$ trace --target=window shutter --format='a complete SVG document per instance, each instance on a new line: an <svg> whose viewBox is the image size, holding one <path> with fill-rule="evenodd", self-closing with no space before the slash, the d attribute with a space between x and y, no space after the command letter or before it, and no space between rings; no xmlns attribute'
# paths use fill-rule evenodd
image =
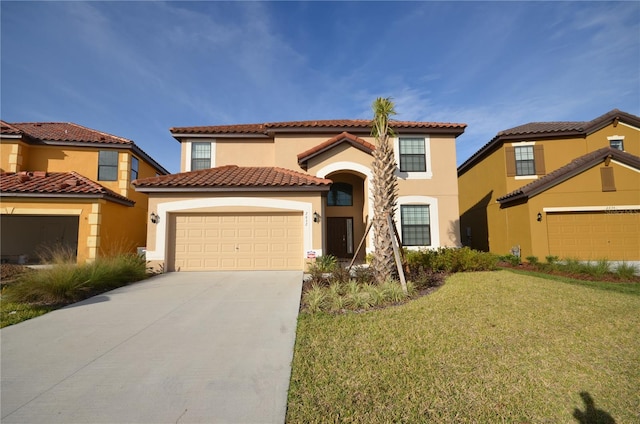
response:
<svg viewBox="0 0 640 424"><path fill-rule="evenodd" d="M614 169L611 167L604 167L600 168L601 173L602 189L603 192L607 192L616 191L615 183L614 178Z"/></svg>
<svg viewBox="0 0 640 424"><path fill-rule="evenodd" d="M544 149L542 145L536 144L534 147L534 157L535 169L536 175L545 175Z"/></svg>
<svg viewBox="0 0 640 424"><path fill-rule="evenodd" d="M507 146L505 147L506 159L506 167L507 175L508 177L512 177L516 175L515 147L511 146Z"/></svg>

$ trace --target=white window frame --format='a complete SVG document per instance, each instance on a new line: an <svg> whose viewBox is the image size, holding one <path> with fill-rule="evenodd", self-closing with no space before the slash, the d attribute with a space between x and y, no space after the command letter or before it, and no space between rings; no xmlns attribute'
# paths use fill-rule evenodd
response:
<svg viewBox="0 0 640 424"><path fill-rule="evenodd" d="M609 142L609 147L614 148L611 146L611 142L614 141L620 141L622 145L622 149L619 150L624 151L624 136L614 135L615 136L611 136L607 137L607 138Z"/></svg>
<svg viewBox="0 0 640 424"><path fill-rule="evenodd" d="M400 196L397 200L397 207L395 211L395 222L398 233L402 238L401 229L402 231L401 220L401 206L406 205L414 205L429 206L430 220L430 228L431 246L407 246L406 248L410 250L431 249L436 249L441 247L440 242L439 211L437 198L428 196Z"/></svg>
<svg viewBox="0 0 640 424"><path fill-rule="evenodd" d="M520 147L524 147L533 146L537 145L535 141L531 142L521 142L511 143L511 146L514 147L514 161L515 159L515 148ZM540 177L536 174L532 174L534 175L515 175L514 178L516 180L534 180L539 178ZM534 150L534 173L535 171L535 148ZM517 164L518 163L514 164L514 168L517 173Z"/></svg>
<svg viewBox="0 0 640 424"><path fill-rule="evenodd" d="M393 138L394 148L394 156L397 164L396 173L397 177L405 180L418 179L429 179L433 178L431 159L430 140L430 136L422 134L403 134L400 136ZM400 171L400 138L424 138L426 172L410 172Z"/></svg>
<svg viewBox="0 0 640 424"><path fill-rule="evenodd" d="M211 145L210 149L211 163L210 167L213 168L216 166L216 141L213 139L190 139L185 141L186 145L185 156L185 172L192 171L192 143L210 143Z"/></svg>

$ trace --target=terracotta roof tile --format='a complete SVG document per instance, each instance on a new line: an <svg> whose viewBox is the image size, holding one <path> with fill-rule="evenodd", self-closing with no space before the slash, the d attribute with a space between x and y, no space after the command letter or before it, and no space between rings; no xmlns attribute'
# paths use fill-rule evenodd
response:
<svg viewBox="0 0 640 424"><path fill-rule="evenodd" d="M328 190L331 180L318 178L310 175L283 168L273 167L239 167L235 165L229 165L220 167L143 179L135 180L132 184L140 191L147 189L265 189L273 190L288 189L313 189Z"/></svg>
<svg viewBox="0 0 640 424"><path fill-rule="evenodd" d="M30 172L24 171L17 173L4 173L0 174L0 191L2 196L32 196L45 197L48 195L59 197L66 195L85 195L88 197L104 197L115 201L133 206L135 202L74 171L68 172L50 172L38 171Z"/></svg>
<svg viewBox="0 0 640 424"><path fill-rule="evenodd" d="M22 133L19 129L4 121L0 120L0 134L7 135L21 135Z"/></svg>
<svg viewBox="0 0 640 424"><path fill-rule="evenodd" d="M30 123L11 123L12 126L33 138L45 141L85 142L90 142L110 144L133 144L131 140L88 128L74 123L50 122L32 122Z"/></svg>
<svg viewBox="0 0 640 424"><path fill-rule="evenodd" d="M331 138L324 142L298 155L298 162L301 164L306 161L319 154L345 142L346 142L363 151L370 154L375 148L375 146L365 140L347 132L343 132Z"/></svg>
<svg viewBox="0 0 640 424"><path fill-rule="evenodd" d="M533 140L547 138L576 136L574 137L583 137L615 121L621 121L640 128L640 117L617 109L614 109L590 121L569 121L547 122L534 122L518 126L498 132L496 136L465 161L458 168L458 175L461 175L473 166L473 165L496 147L501 145L504 141L511 140Z"/></svg>
<svg viewBox="0 0 640 424"><path fill-rule="evenodd" d="M601 149L591 152L575 159L569 163L538 179L520 188L497 199L502 204L508 203L525 198L528 198L548 189L603 161L609 156L613 159L640 170L640 158L627 152L606 147Z"/></svg>
<svg viewBox="0 0 640 424"><path fill-rule="evenodd" d="M333 131L342 129L344 131L358 129L369 130L371 127L371 120L336 119L334 120L295 121L254 124L225 125L215 126L175 127L169 129L173 135L186 134L267 134L281 130L307 130L311 129ZM467 124L455 123L425 122L404 121L391 121L390 126L395 129L446 129L457 130L461 135Z"/></svg>

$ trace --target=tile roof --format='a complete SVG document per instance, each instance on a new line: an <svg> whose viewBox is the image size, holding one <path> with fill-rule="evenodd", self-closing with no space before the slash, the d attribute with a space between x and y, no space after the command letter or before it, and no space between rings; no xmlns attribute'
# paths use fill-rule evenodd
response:
<svg viewBox="0 0 640 424"><path fill-rule="evenodd" d="M640 170L640 158L630 153L608 147L605 147L582 156L575 159L566 165L520 188L497 199L497 201L504 205L516 201L529 198L554 186L600 163L608 157L632 167Z"/></svg>
<svg viewBox="0 0 640 424"><path fill-rule="evenodd" d="M636 127L640 127L640 117L631 114L617 109L614 109L590 121L533 122L501 131L490 141L481 148L458 167L458 175L460 175L470 168L476 162L495 147L507 140L527 140L568 136L583 137L596 131L612 122L621 121L632 125Z"/></svg>
<svg viewBox="0 0 640 424"><path fill-rule="evenodd" d="M21 135L22 133L19 129L4 121L0 120L0 134L5 135Z"/></svg>
<svg viewBox="0 0 640 424"><path fill-rule="evenodd" d="M338 119L336 120L294 121L255 124L222 125L214 126L172 127L169 131L175 136L193 134L256 134L265 135L290 130L304 131L315 130L335 131L341 129L345 131L356 129L360 129L370 131L371 125L371 120ZM463 133L467 124L455 123L425 122L403 121L391 121L390 126L396 130L419 129L438 129L449 130L458 135Z"/></svg>
<svg viewBox="0 0 640 424"><path fill-rule="evenodd" d="M235 165L228 165L219 167L150 178L136 180L132 183L138 191L171 191L187 189L191 189L200 191L233 189L270 190L328 190L332 180L318 178L310 175L283 168L273 167L239 167Z"/></svg>
<svg viewBox="0 0 640 424"><path fill-rule="evenodd" d="M91 198L97 197L104 198L124 204L133 206L135 202L74 171L68 172L51 172L37 171L31 172L24 171L16 173L0 173L0 195L8 197L24 196L29 197L63 197L68 196L72 197L85 196Z"/></svg>
<svg viewBox="0 0 640 424"><path fill-rule="evenodd" d="M165 174L170 173L166 169L140 148L131 140L92 129L74 123L56 122L42 122L8 123L4 121L0 121L1 135L21 135L25 138L27 142L33 142L50 144L67 144L78 145L75 143L96 143L113 148L121 148L130 149L151 165L160 173Z"/></svg>
<svg viewBox="0 0 640 424"><path fill-rule="evenodd" d="M371 154L372 151L375 150L375 146L365 140L347 132L343 132L318 145L299 154L298 159L299 164L303 163L315 156L345 142L367 153Z"/></svg>
<svg viewBox="0 0 640 424"><path fill-rule="evenodd" d="M11 125L31 137L39 140L48 141L87 142L91 142L109 144L134 144L131 140L88 128L74 123L56 122L32 122L28 123L11 123Z"/></svg>

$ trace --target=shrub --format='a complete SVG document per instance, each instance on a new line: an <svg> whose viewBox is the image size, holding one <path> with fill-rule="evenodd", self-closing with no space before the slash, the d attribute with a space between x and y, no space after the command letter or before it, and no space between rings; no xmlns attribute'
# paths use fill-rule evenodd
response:
<svg viewBox="0 0 640 424"><path fill-rule="evenodd" d="M500 260L504 262L508 263L513 266L517 266L521 264L521 259L520 257L515 255L509 254L510 255L505 255L500 257Z"/></svg>
<svg viewBox="0 0 640 424"><path fill-rule="evenodd" d="M138 281L147 277L146 270L146 264L144 258L135 254L125 254L113 257L99 259L92 263L80 265L69 263L62 263L20 275L15 285L8 287L3 295L8 301L47 305L62 305L78 301L99 293L117 288L132 282Z"/></svg>
<svg viewBox="0 0 640 424"><path fill-rule="evenodd" d="M464 246L463 248L440 248L433 250L407 251L405 255L405 260L410 269L417 267L434 271L449 272L459 272L489 270L495 269L498 261L498 257L490 253L477 251Z"/></svg>
<svg viewBox="0 0 640 424"><path fill-rule="evenodd" d="M634 278L638 272L638 269L632 264L628 264L625 262L621 262L623 263L618 264L616 268L615 273L619 278L626 280L630 280Z"/></svg>
<svg viewBox="0 0 640 424"><path fill-rule="evenodd" d="M539 263L538 257L536 256L527 256L526 258L527 262L531 264L532 265L538 265Z"/></svg>
<svg viewBox="0 0 640 424"><path fill-rule="evenodd" d="M545 257L546 263L552 265L556 264L559 260L559 257L557 256L549 255Z"/></svg>
<svg viewBox="0 0 640 424"><path fill-rule="evenodd" d="M304 292L303 299L303 303L308 311L313 313L315 312L319 312L326 309L327 299L327 293L326 288L319 286L314 285L308 290Z"/></svg>
<svg viewBox="0 0 640 424"><path fill-rule="evenodd" d="M332 272L337 269L338 265L338 261L336 257L332 255L323 255L316 258L315 262L309 265L309 272L313 269L323 273L327 273Z"/></svg>
<svg viewBox="0 0 640 424"><path fill-rule="evenodd" d="M353 269L353 277L358 283L363 284L370 283L374 282L374 277L373 268L369 266L360 266Z"/></svg>

